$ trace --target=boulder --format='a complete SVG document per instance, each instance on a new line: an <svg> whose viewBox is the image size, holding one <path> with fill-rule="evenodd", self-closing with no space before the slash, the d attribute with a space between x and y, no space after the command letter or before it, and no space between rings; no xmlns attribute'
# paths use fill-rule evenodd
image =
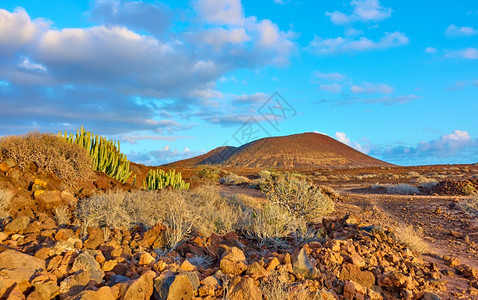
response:
<svg viewBox="0 0 478 300"><path fill-rule="evenodd" d="M294 258L292 264L294 273L300 274L301 275L306 278L311 277L313 277L316 272L315 268L312 264L308 256L305 248L302 248Z"/></svg>
<svg viewBox="0 0 478 300"><path fill-rule="evenodd" d="M45 269L46 263L45 265L45 260L34 257L15 250L8 249L0 253L0 269L23 269L32 270L32 276L34 272L39 269Z"/></svg>
<svg viewBox="0 0 478 300"><path fill-rule="evenodd" d="M342 280L348 280L353 281L365 287L370 288L375 284L375 277L373 273L368 271L362 271L359 267L349 263L347 263L342 266L342 270L340 272L339 279Z"/></svg>
<svg viewBox="0 0 478 300"><path fill-rule="evenodd" d="M58 207L62 204L61 192L57 190L53 191L50 191L38 190L34 192L34 198L37 202L40 208L41 209L45 211L49 211L53 210Z"/></svg>
<svg viewBox="0 0 478 300"><path fill-rule="evenodd" d="M163 248L166 242L165 236L165 232L166 228L165 226L159 223L156 224L156 225L144 233L143 238L143 239L138 242L139 247L148 248L152 247L153 249L162 248Z"/></svg>
<svg viewBox="0 0 478 300"><path fill-rule="evenodd" d="M103 279L104 275L104 273L101 269L101 268L100 264L96 261L94 257L87 252L84 252L77 256L74 262L72 267L72 271L75 272L82 270L87 271L90 273L91 279L97 281L95 282L100 283Z"/></svg>
<svg viewBox="0 0 478 300"><path fill-rule="evenodd" d="M249 277L242 277L242 279L236 284L230 287L229 299L234 300L262 300L262 293L259 287L255 283L253 279Z"/></svg>
<svg viewBox="0 0 478 300"><path fill-rule="evenodd" d="M139 262L139 265L150 265L154 263L156 261L154 257L153 257L148 253L146 252L141 254Z"/></svg>
<svg viewBox="0 0 478 300"><path fill-rule="evenodd" d="M96 227L88 227L88 238L84 243L84 247L88 249L97 249L101 244L105 242L104 237L103 231L100 228Z"/></svg>
<svg viewBox="0 0 478 300"><path fill-rule="evenodd" d="M106 300L113 300L117 299L114 294L111 287L105 286L103 287L102 287L96 291L90 290L84 291L80 293L75 297L72 299L77 300L99 300L97 299Z"/></svg>
<svg viewBox="0 0 478 300"><path fill-rule="evenodd" d="M91 274L87 271L82 270L68 277L60 282L60 296L62 299L69 296L73 296L83 291L90 281L91 280L90 275Z"/></svg>
<svg viewBox="0 0 478 300"><path fill-rule="evenodd" d="M153 271L148 271L139 278L133 281L129 286L124 297L125 300L149 300L153 292L153 281L157 274Z"/></svg>
<svg viewBox="0 0 478 300"><path fill-rule="evenodd" d="M14 219L9 223L5 226L4 231L6 232L23 234L24 231L28 226L30 222L30 218L26 216L19 216Z"/></svg>
<svg viewBox="0 0 478 300"><path fill-rule="evenodd" d="M226 250L222 256L219 267L221 271L225 274L239 275L247 269L247 262L244 254L239 248L235 247L231 247Z"/></svg>
<svg viewBox="0 0 478 300"><path fill-rule="evenodd" d="M180 274L178 275L172 275L164 277L159 277L155 279L154 284L154 296L156 300L168 300L185 299L183 300L193 299L194 295L193 285L186 274Z"/></svg>

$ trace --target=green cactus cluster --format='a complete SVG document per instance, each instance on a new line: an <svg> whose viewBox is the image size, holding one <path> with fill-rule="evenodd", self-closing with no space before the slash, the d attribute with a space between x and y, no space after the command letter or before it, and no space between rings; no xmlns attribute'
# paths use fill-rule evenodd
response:
<svg viewBox="0 0 478 300"><path fill-rule="evenodd" d="M143 185L144 189L157 190L161 189L167 186L170 186L177 190L182 189L189 189L190 183L185 183L180 172L176 173L175 170L170 170L166 172L160 169L152 170L149 171L145 181L143 181Z"/></svg>
<svg viewBox="0 0 478 300"><path fill-rule="evenodd" d="M58 136L73 144L77 144L87 149L89 154L92 159L94 169L100 171L117 180L124 184L131 175L133 171L129 171L130 162L125 155L120 152L120 142L109 140L101 136L93 134L84 130L82 125L81 129L77 131L76 135L59 132Z"/></svg>

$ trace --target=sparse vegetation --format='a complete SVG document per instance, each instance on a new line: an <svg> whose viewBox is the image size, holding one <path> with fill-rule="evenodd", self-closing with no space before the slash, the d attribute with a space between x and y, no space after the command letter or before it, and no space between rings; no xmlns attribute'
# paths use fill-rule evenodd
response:
<svg viewBox="0 0 478 300"><path fill-rule="evenodd" d="M281 247L286 245L286 239L298 233L307 231L306 222L301 218L297 218L293 215L284 207L275 203L270 203L259 209L254 211L254 213L249 220L249 223L246 227L246 231L250 237L258 240L261 244L276 247L280 246Z"/></svg>
<svg viewBox="0 0 478 300"><path fill-rule="evenodd" d="M334 211L334 205L333 201L322 193L319 189L314 187L306 181L295 177L287 176L277 176L261 187L262 190L270 202L281 206L289 211L289 213L298 218L305 218L306 221L317 221L322 219L322 217Z"/></svg>
<svg viewBox="0 0 478 300"><path fill-rule="evenodd" d="M380 188L386 189L387 193L392 194L405 195L420 194L420 190L416 187L408 184L383 184L377 183L371 186L372 189L382 189Z"/></svg>
<svg viewBox="0 0 478 300"><path fill-rule="evenodd" d="M0 219L2 219L8 217L10 214L10 206L11 200L13 196L12 192L2 189L0 189Z"/></svg>
<svg viewBox="0 0 478 300"><path fill-rule="evenodd" d="M246 177L242 176L233 173L229 173L225 176L220 178L219 181L221 184L230 185L235 185L248 184L252 181Z"/></svg>
<svg viewBox="0 0 478 300"><path fill-rule="evenodd" d="M22 136L12 136L0 138L0 161L7 158L12 158L22 170L31 167L32 162L38 171L47 172L52 172L69 184L73 185L82 180L87 180L92 174L91 166L92 162L85 149L76 145L71 144L52 134L42 134L37 132L33 132Z"/></svg>
<svg viewBox="0 0 478 300"><path fill-rule="evenodd" d="M56 222L57 222L58 226L62 226L69 223L70 216L68 207L64 206L60 206L55 209L55 213L54 217Z"/></svg>
<svg viewBox="0 0 478 300"><path fill-rule="evenodd" d="M428 251L428 247L427 243L423 239L424 234L422 228L415 229L412 225L401 224L401 225L395 228L394 235L395 239L399 242L402 243L412 250L422 253L426 253Z"/></svg>
<svg viewBox="0 0 478 300"><path fill-rule="evenodd" d="M470 183L468 182L463 186L462 191L462 193L467 196L475 194L477 192L476 188Z"/></svg>
<svg viewBox="0 0 478 300"><path fill-rule="evenodd" d="M162 190L158 193L153 191L121 192L112 192L96 195L90 198L80 201L77 213L82 222L91 226L118 228L130 228L137 224L142 224L147 227L151 227L159 222L168 227L167 237L168 247L173 248L180 242L192 231L198 232L207 236L213 233L224 234L232 230L242 228L248 217L248 209L235 198L229 198L223 197L212 188L203 187L189 191Z"/></svg>
<svg viewBox="0 0 478 300"><path fill-rule="evenodd" d="M120 142L109 140L104 137L85 131L83 125L79 131L78 129L76 135L65 133L58 133L58 137L59 137L72 144L78 145L86 149L93 162L93 167L94 169L104 173L113 178L114 178L123 183L131 176L132 172L129 171L130 162L125 155L120 152Z"/></svg>

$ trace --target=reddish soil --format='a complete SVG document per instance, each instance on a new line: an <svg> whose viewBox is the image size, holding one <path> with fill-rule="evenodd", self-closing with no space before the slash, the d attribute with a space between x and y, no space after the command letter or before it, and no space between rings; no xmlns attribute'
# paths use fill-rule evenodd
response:
<svg viewBox="0 0 478 300"><path fill-rule="evenodd" d="M304 133L287 136L264 138L246 144L238 148L232 147L223 147L217 148L203 155L190 159L168 164L168 166L175 167L181 167L205 164L218 164L228 166L235 166L259 168L285 168L289 169L298 168L307 168L311 166L320 167L328 167L391 166L391 164L375 159L360 152L325 135L316 133Z"/></svg>

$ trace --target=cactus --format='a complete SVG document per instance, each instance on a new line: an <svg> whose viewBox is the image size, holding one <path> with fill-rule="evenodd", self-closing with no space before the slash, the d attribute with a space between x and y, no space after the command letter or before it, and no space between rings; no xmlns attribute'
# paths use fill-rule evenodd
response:
<svg viewBox="0 0 478 300"><path fill-rule="evenodd" d="M175 170L170 170L167 172L158 168L157 170L151 170L149 171L145 181L143 181L143 185L144 189L157 190L161 189L167 186L171 186L175 189L179 190L180 189L189 189L189 183L185 183L180 172L176 173Z"/></svg>
<svg viewBox="0 0 478 300"><path fill-rule="evenodd" d="M129 171L130 162L125 155L120 152L120 141L116 142L91 133L84 130L82 125L81 129L77 131L76 135L59 132L58 136L73 144L77 144L87 149L89 154L92 159L94 169L104 173L111 177L112 177L124 184L131 175L133 171Z"/></svg>

